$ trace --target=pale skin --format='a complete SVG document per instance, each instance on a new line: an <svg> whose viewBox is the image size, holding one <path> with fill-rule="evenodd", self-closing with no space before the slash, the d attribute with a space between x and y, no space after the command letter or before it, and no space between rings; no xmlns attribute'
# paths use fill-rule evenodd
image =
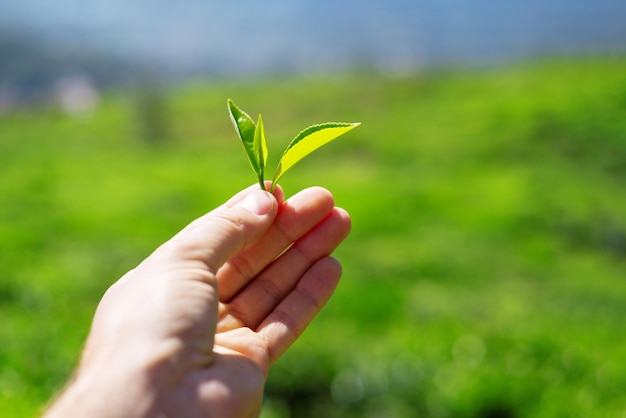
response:
<svg viewBox="0 0 626 418"><path fill-rule="evenodd" d="M324 189L317 187L304 190L286 201L279 186L272 194L261 190L258 185L240 192L223 205L194 221L109 288L98 306L79 366L71 382L46 413L45 418L70 417L104 418L109 417L256 417L260 411L265 381L270 367L300 335L333 293L341 274L341 265L330 255L349 233L351 220L345 210L335 207L332 195Z"/></svg>

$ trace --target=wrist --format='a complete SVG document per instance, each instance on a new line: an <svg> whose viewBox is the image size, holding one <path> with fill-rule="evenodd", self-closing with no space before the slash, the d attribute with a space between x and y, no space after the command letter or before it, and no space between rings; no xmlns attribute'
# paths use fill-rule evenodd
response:
<svg viewBox="0 0 626 418"><path fill-rule="evenodd" d="M82 376L73 381L61 395L44 418L78 417L105 418L112 417L143 417L148 416L154 404L154 394L141 376L132 376L119 376L103 377L95 376Z"/></svg>
<svg viewBox="0 0 626 418"><path fill-rule="evenodd" d="M45 418L68 418L79 417L102 418L122 418L129 417L137 418L151 416L157 401L157 391L153 380L148 372L144 369L132 370L110 367L106 369L99 369L93 368L80 371L58 398L45 416Z"/></svg>

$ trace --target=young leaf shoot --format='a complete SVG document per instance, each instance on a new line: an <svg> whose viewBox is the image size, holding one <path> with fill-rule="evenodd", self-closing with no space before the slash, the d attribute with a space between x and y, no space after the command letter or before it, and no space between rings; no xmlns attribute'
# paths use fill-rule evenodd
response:
<svg viewBox="0 0 626 418"><path fill-rule="evenodd" d="M280 178L292 167L303 158L322 146L360 125L360 123L329 122L310 126L299 133L286 148L279 162L273 177L270 191L273 191ZM240 109L229 99L227 103L231 120L239 137L242 142L250 163L257 176L261 188L265 190L264 175L268 152L262 118L260 114L257 124L244 112Z"/></svg>

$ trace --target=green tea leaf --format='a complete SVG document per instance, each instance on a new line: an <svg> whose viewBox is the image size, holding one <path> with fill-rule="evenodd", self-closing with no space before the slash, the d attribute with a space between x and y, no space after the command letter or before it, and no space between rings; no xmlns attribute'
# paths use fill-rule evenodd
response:
<svg viewBox="0 0 626 418"><path fill-rule="evenodd" d="M272 189L285 172L303 158L320 147L353 129L361 123L339 123L331 122L322 124L310 126L299 133L291 142L283 154L275 173L272 184Z"/></svg>
<svg viewBox="0 0 626 418"><path fill-rule="evenodd" d="M291 142L281 157L272 182L271 191L273 191L278 181L290 168L307 155L329 142L358 126L361 123L343 123L333 122L311 126L300 132ZM260 114L256 124L246 113L236 106L232 100L228 99L227 103L231 120L242 143L250 164L257 176L261 188L265 190L264 174L268 156L268 151L262 118Z"/></svg>
<svg viewBox="0 0 626 418"><path fill-rule="evenodd" d="M259 169L258 173L258 178L262 189L265 189L264 180L264 170L266 165L268 153L264 128L262 117L260 114L258 120L254 134L253 148L254 148L255 159L258 164Z"/></svg>
<svg viewBox="0 0 626 418"><path fill-rule="evenodd" d="M235 105L233 101L229 99L227 102L231 120L248 156L248 159L255 173L260 176L262 172L259 156L255 149L255 137L256 125L249 115L244 112Z"/></svg>

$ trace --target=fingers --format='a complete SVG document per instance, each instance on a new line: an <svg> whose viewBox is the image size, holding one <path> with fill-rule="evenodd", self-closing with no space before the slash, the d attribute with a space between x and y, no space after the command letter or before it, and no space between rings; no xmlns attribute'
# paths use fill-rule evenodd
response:
<svg viewBox="0 0 626 418"><path fill-rule="evenodd" d="M241 200L243 196L247 195L250 190L257 190L260 188L258 184L254 184L236 194L222 206L231 207ZM277 185L272 193L278 202L279 205L283 203L284 199L284 193L282 189L279 185ZM271 185L271 181L265 181L265 189L270 191Z"/></svg>
<svg viewBox="0 0 626 418"><path fill-rule="evenodd" d="M297 285L289 294L258 327L258 333L263 336L266 342L270 365L274 363L293 343L302 333L315 316L329 299L335 289L341 275L341 266L334 258L326 257L316 262L304 275Z"/></svg>
<svg viewBox="0 0 626 418"><path fill-rule="evenodd" d="M350 229L350 218L344 210L335 208L327 217L298 241L282 255L263 271L228 304L227 315L222 312L219 331L233 324L232 318L236 318L243 325L255 329L297 285L302 276L320 259L331 254L334 250L348 234Z"/></svg>
<svg viewBox="0 0 626 418"><path fill-rule="evenodd" d="M173 238L157 250L149 259L156 259L169 262L180 267L181 261L188 270L204 270L214 275L225 262L235 254L252 245L261 238L270 226L276 215L278 207L277 198L268 192L260 190L259 186L246 189L238 194L222 206L194 221Z"/></svg>
<svg viewBox="0 0 626 418"><path fill-rule="evenodd" d="M223 208L230 208L237 205L239 203L252 191L260 189L258 184L254 184L239 192L232 197L222 205L211 212L201 217L196 219L187 225L178 235L186 233L193 229L206 220L205 218L214 212ZM272 194L273 194L277 202L278 206L282 205L284 198L284 194L281 187L277 186ZM266 181L266 189L269 189L271 183Z"/></svg>
<svg viewBox="0 0 626 418"><path fill-rule="evenodd" d="M280 206L275 221L265 235L253 246L237 254L224 265L218 273L218 284L220 291L220 300L227 303L258 274L296 240L300 238L312 229L333 211L334 205L334 200L331 194L323 188L313 187L302 191L289 199Z"/></svg>

